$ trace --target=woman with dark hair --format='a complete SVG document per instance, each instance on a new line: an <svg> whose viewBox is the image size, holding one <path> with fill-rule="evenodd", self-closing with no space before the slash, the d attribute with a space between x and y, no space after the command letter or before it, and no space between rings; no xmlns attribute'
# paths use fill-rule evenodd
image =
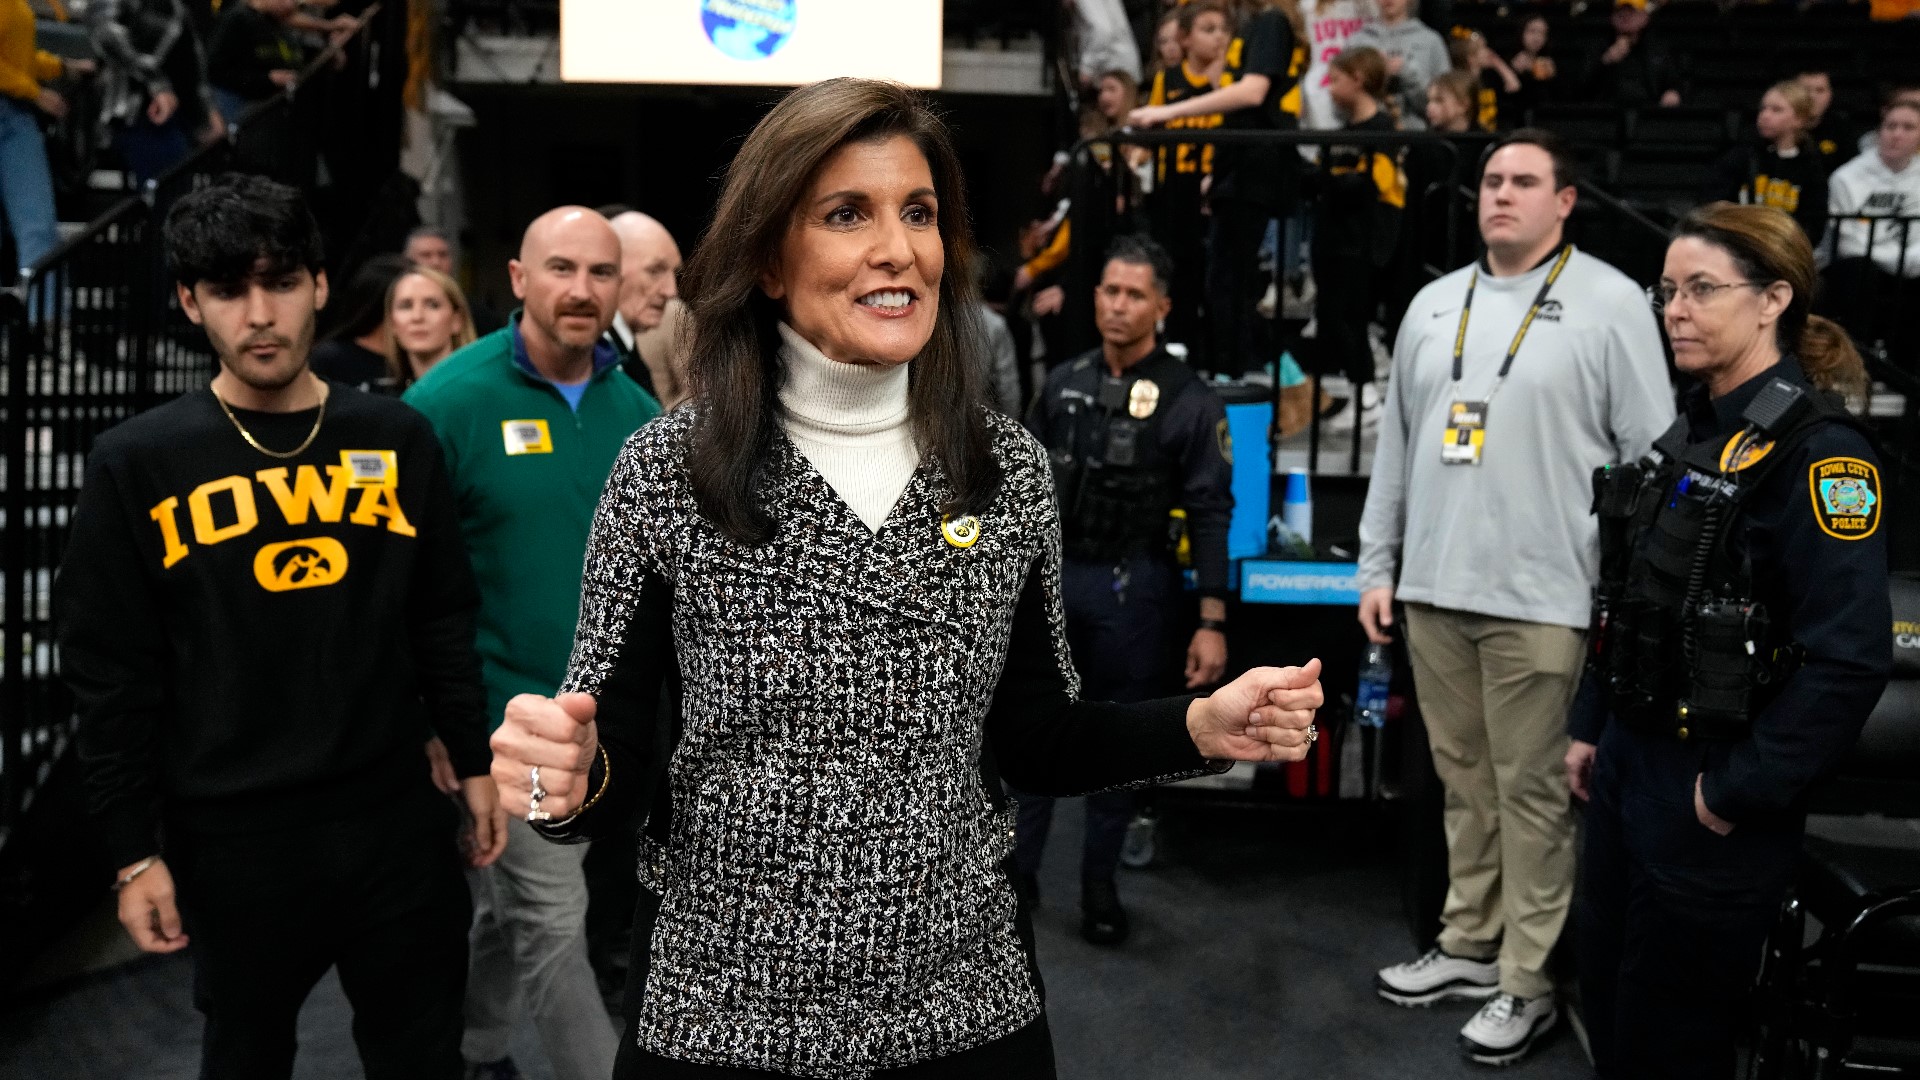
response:
<svg viewBox="0 0 1920 1080"><path fill-rule="evenodd" d="M1603 468L1594 478L1602 541L1593 674L1607 707L1576 714L1566 765L1571 790L1588 801L1578 941L1583 999L1593 1055L1602 1077L1731 1080L1740 1018L1801 848L1809 790L1853 745L1890 671L1888 568L1879 467L1867 437L1841 401L1866 389L1863 362L1842 329L1808 311L1816 275L1811 247L1795 220L1775 208L1719 202L1694 210L1677 227L1652 301L1661 310L1678 369L1696 380L1675 423L1641 463Z"/></svg>
<svg viewBox="0 0 1920 1080"><path fill-rule="evenodd" d="M388 292L394 282L413 267L403 255L389 254L369 258L354 274L332 310L339 312L339 317L313 347L309 364L316 375L362 390L391 389L387 356L391 343L387 314Z"/></svg>
<svg viewBox="0 0 1920 1080"><path fill-rule="evenodd" d="M580 622L569 676L558 699L515 697L494 740L494 774L508 779L510 807L562 843L642 827L633 970L618 1075L651 1078L752 1076L1051 1077L1054 1069L1027 919L1011 884L1012 816L1000 783L1058 796L1201 774L1230 760L1299 760L1313 737L1319 666L1255 669L1210 696L1118 705L1080 701L1061 619L1059 526L1046 453L1022 428L982 405L980 324L968 317L974 256L958 162L942 125L912 92L891 83L836 78L794 91L758 124L729 168L711 226L687 271L693 401L638 432L611 473L587 551ZM661 683L675 676L683 688L679 715L658 711Z"/></svg>

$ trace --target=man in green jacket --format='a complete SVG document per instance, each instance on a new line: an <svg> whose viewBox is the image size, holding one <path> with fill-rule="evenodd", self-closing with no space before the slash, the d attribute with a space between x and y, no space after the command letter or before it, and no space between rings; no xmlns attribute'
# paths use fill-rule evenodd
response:
<svg viewBox="0 0 1920 1080"><path fill-rule="evenodd" d="M505 326L441 361L403 397L429 419L442 443L482 601L477 633L492 727L499 727L507 700L520 693L555 694L564 675L574 633L586 540L605 480L627 437L661 411L658 402L620 369L618 354L603 339L615 313L621 277L620 241L603 217L583 207L560 207L531 223L508 273L523 307ZM486 1076L513 1077L507 1041L520 1009L531 1015L559 1080L601 1080L612 1072L616 1039L587 960L584 927L588 895L581 865L586 847L546 844L518 821L496 866L472 873L475 912L463 1053Z"/></svg>

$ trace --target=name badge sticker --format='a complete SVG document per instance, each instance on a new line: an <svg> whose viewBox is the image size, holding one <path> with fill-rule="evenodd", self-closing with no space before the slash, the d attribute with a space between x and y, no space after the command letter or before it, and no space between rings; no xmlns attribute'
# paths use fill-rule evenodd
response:
<svg viewBox="0 0 1920 1080"><path fill-rule="evenodd" d="M505 452L509 457L527 454L551 454L553 450L548 423L543 419L504 420L501 425Z"/></svg>
<svg viewBox="0 0 1920 1080"><path fill-rule="evenodd" d="M1482 401L1472 402L1456 401L1450 404L1441 457L1444 465L1479 465L1482 459L1489 402Z"/></svg>
<svg viewBox="0 0 1920 1080"><path fill-rule="evenodd" d="M342 450L340 454L341 466L347 470L350 486L358 488L382 487L391 489L397 487L397 453L390 450Z"/></svg>

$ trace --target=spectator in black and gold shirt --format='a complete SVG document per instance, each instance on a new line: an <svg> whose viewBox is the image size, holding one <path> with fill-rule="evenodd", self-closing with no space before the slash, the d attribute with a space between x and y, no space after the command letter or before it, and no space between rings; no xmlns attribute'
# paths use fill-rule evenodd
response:
<svg viewBox="0 0 1920 1080"><path fill-rule="evenodd" d="M1812 244L1819 244L1827 222L1828 170L1808 133L1815 117L1812 97L1798 80L1786 80L1765 91L1756 118L1757 140L1733 149L1719 161L1702 193L1702 201L1722 200L1775 207L1793 216Z"/></svg>
<svg viewBox="0 0 1920 1080"><path fill-rule="evenodd" d="M1810 69L1799 72L1795 80L1809 95L1813 111L1808 135L1828 175L1851 158L1858 141L1858 127L1844 111L1833 107L1834 92L1830 75L1826 70Z"/></svg>

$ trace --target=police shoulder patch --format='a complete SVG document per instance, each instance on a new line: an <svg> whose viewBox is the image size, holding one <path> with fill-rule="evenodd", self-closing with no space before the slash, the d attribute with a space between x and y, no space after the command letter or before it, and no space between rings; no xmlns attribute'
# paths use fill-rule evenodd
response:
<svg viewBox="0 0 1920 1080"><path fill-rule="evenodd" d="M1826 534L1842 540L1862 540L1874 534L1880 521L1881 486L1877 468L1868 462L1852 457L1831 457L1814 462L1809 469L1810 494L1816 522Z"/></svg>
<svg viewBox="0 0 1920 1080"><path fill-rule="evenodd" d="M1220 454L1223 460L1229 465L1233 464L1232 442L1230 433L1229 422L1223 418L1216 422L1216 437Z"/></svg>

